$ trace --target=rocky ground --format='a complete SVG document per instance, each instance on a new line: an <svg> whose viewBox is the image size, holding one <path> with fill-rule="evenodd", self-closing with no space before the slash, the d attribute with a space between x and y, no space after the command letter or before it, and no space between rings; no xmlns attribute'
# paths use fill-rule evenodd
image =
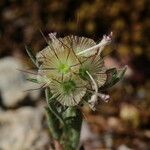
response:
<svg viewBox="0 0 150 150"><path fill-rule="evenodd" d="M1 102L0 111L0 149L3 150L31 150L29 149L36 150L49 149L50 142L49 133L47 132L47 128L45 124L45 120L44 103L42 105L42 101L39 101L40 91L24 91L31 88L35 88L35 85L32 84L26 81L24 73L16 69L22 69L22 65L19 61L12 57L7 57L5 58L0 59L0 87L1 97L0 104Z"/></svg>

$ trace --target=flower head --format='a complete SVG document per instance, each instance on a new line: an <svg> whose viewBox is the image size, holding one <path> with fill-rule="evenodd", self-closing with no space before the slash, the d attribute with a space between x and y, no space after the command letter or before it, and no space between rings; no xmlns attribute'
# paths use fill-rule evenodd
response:
<svg viewBox="0 0 150 150"><path fill-rule="evenodd" d="M109 36L104 35L102 40L97 44L91 39L85 37L81 37L70 35L72 36L66 36L62 38L57 38L55 33L49 33L50 40L47 42L48 46L41 51L37 53L36 58L36 63L38 67L38 74L37 78L38 82L41 82L48 86L53 96L59 102L63 105L70 106L74 106L79 104L82 100L85 94L89 91L92 93L91 99L89 100L89 104L94 111L95 105L98 101L98 97L106 101L110 96L100 93L99 90L103 87L109 87L110 81L112 85L118 82L124 73L125 71L121 72L121 76L119 76L120 72L112 72L111 69L107 69L104 65L104 61L102 57L101 58L101 53L105 46L111 43L112 37L112 32Z"/></svg>
<svg viewBox="0 0 150 150"><path fill-rule="evenodd" d="M86 92L86 82L85 82L77 76L74 75L69 78L67 76L65 79L61 80L62 79L53 80L50 84L50 88L52 93L62 105L71 106L73 106L78 105L81 100L85 94Z"/></svg>

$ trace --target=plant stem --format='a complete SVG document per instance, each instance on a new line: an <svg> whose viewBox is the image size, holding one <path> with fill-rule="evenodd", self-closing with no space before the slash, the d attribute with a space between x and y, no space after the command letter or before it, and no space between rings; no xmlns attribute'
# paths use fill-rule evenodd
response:
<svg viewBox="0 0 150 150"><path fill-rule="evenodd" d="M73 107L69 107L68 110L67 114L66 115L66 125L64 129L64 140L63 138L64 142L63 140L65 150L76 150L78 147L79 143L80 135L82 120L82 116L80 110L76 109L78 108Z"/></svg>
<svg viewBox="0 0 150 150"><path fill-rule="evenodd" d="M80 111L77 107L69 107L64 111L66 112L60 111L62 112L57 111L57 105L52 104L54 103L49 103L49 98L50 96L48 91L50 90L46 89L45 92L46 99L48 106L47 108L46 106L47 117L49 129L53 139L54 143L55 150L76 150L78 147L79 143L80 135L82 120L82 115Z"/></svg>

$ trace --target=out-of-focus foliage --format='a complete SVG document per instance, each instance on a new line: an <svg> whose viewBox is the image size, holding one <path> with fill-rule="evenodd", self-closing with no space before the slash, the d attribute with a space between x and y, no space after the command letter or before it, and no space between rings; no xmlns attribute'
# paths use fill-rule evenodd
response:
<svg viewBox="0 0 150 150"><path fill-rule="evenodd" d="M1 53L7 53L8 49L16 50L18 49L22 49L22 43L32 43L35 49L39 49L39 45L42 45L43 41L38 32L38 29L41 29L45 32L55 31L61 34L67 34L72 33L76 34L89 36L98 40L105 33L111 30L115 33L115 35L118 45L118 52L121 57L125 58L131 56L138 56L144 54L146 54L150 59L150 55L148 54L149 48L148 46L149 42L148 38L150 33L149 32L150 22L148 16L148 10L150 3L148 0L142 0L138 1L134 0L130 1L123 0L119 1L107 0L108 1L100 0L61 0L25 0L1 0L0 4L1 20L0 30L1 42Z"/></svg>

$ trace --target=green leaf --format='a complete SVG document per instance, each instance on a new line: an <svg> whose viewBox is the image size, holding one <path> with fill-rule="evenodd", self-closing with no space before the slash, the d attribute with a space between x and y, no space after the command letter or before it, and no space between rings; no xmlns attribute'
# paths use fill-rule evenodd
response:
<svg viewBox="0 0 150 150"><path fill-rule="evenodd" d="M115 68L111 68L107 70L106 73L109 74L116 74L117 73L117 69Z"/></svg>
<svg viewBox="0 0 150 150"><path fill-rule="evenodd" d="M101 87L100 90L104 90L111 87L117 83L121 80L122 80L123 77L126 71L127 67L125 66L124 68L120 69L117 70L116 68L112 68L106 71L107 75L107 80L105 84L103 84L105 85Z"/></svg>
<svg viewBox="0 0 150 150"><path fill-rule="evenodd" d="M48 88L46 88L45 91L45 93L47 104L52 113L56 116L55 117L59 118L57 119L63 124L61 125L65 125L65 123L61 115L63 114L61 114L57 111L56 106L55 106L53 101L49 101L51 94Z"/></svg>
<svg viewBox="0 0 150 150"><path fill-rule="evenodd" d="M25 45L25 49L27 53L34 65L38 68L38 64L36 62L36 58L31 49L29 48Z"/></svg>
<svg viewBox="0 0 150 150"><path fill-rule="evenodd" d="M61 133L59 127L59 121L51 111L48 107L45 108L47 116L48 126L53 138L55 139L59 139L61 135Z"/></svg>
<svg viewBox="0 0 150 150"><path fill-rule="evenodd" d="M66 121L66 125L64 129L64 132L63 133L66 138L64 142L64 149L67 150L73 150L77 149L80 137L81 126L82 122L82 115L80 111L81 110L76 109L78 108L72 107L68 107L68 109L66 113L66 117L67 117L65 121Z"/></svg>
<svg viewBox="0 0 150 150"><path fill-rule="evenodd" d="M122 79L127 69L127 66L126 66L122 69L118 69L117 73L118 71L117 76L119 79L120 81Z"/></svg>
<svg viewBox="0 0 150 150"><path fill-rule="evenodd" d="M68 107L65 112L65 114L64 112L65 117L76 117L76 110L75 112L76 108L72 107Z"/></svg>
<svg viewBox="0 0 150 150"><path fill-rule="evenodd" d="M39 83L37 79L33 78L28 78L25 80L35 83Z"/></svg>

